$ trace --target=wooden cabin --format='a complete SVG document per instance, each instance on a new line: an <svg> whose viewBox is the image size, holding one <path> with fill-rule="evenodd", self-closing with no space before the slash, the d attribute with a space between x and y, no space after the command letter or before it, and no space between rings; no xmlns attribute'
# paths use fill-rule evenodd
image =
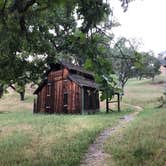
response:
<svg viewBox="0 0 166 166"><path fill-rule="evenodd" d="M37 99L34 104L34 113L68 113L75 114L94 113L99 110L99 94L98 85L95 83L94 76L91 72L85 70L81 67L70 64L64 62L60 62L60 63L53 64L50 69L46 73L46 78L39 86L34 93L35 94L37 95Z"/></svg>

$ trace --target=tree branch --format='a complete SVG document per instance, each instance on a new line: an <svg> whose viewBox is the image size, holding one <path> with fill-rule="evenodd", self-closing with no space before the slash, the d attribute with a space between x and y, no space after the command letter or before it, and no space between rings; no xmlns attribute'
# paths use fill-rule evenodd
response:
<svg viewBox="0 0 166 166"><path fill-rule="evenodd" d="M16 90L16 88L11 84L9 84L9 88L10 86L15 92Z"/></svg>

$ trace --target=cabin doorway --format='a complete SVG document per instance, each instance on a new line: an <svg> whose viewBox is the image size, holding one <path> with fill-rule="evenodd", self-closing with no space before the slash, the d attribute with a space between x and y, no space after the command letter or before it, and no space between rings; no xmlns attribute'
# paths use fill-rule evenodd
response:
<svg viewBox="0 0 166 166"><path fill-rule="evenodd" d="M92 89L86 88L84 88L84 108L87 110L93 109L93 102L94 98Z"/></svg>

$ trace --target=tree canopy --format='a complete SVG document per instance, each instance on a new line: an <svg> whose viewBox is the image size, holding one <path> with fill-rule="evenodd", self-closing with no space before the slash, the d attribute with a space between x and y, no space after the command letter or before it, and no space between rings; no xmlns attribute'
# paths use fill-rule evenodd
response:
<svg viewBox="0 0 166 166"><path fill-rule="evenodd" d="M33 82L37 83L41 74L49 64L60 58L68 58L76 61L76 63L81 65L89 59L95 64L95 63L104 67L103 71L107 69L101 59L106 56L106 49L109 44L108 39L100 37L104 34L99 29L98 25L102 24L105 27L109 28L113 26L113 23L108 18L108 17L112 11L107 1L101 0L57 0L58 1L50 0L5 0L0 2L0 56L0 81L1 89L5 85L13 86L20 93L24 92L25 84L29 82ZM120 0L122 2L122 6L126 11L127 6L130 1Z"/></svg>
<svg viewBox="0 0 166 166"><path fill-rule="evenodd" d="M62 1L32 0L5 0L0 2L0 44L1 42L0 51L0 67L1 65L0 74L0 79L1 85L5 84L9 84L9 85L17 83L17 85L24 85L21 83L31 81L36 81L36 75L42 74L34 68L41 67L41 59L45 65L42 66L43 71L47 64L51 63L56 60L59 55L64 54L78 54L76 47L80 48L82 45L83 36L87 38L90 29L94 28L98 24L102 21L109 15L110 9L107 3L105 3L102 1L85 0L75 1L76 0L70 1L66 0ZM82 20L82 24L78 29L76 20ZM80 36L76 31L80 31ZM42 58L37 58L40 54ZM29 60L30 57L32 61ZM37 71L36 73L33 71Z"/></svg>
<svg viewBox="0 0 166 166"><path fill-rule="evenodd" d="M127 83L128 79L132 77L133 71L133 70L138 69L140 68L141 64L140 59L141 61L141 55L137 50L136 46L134 46L134 45L131 41L127 39L122 37L115 43L113 49L112 48L111 53L113 55L111 58L112 64L113 62L113 69L118 78L119 82L119 85L122 89L123 90L126 83Z"/></svg>
<svg viewBox="0 0 166 166"><path fill-rule="evenodd" d="M160 67L161 65L159 60L155 57L153 52L152 51L150 52L144 52L140 53L142 54L141 65L142 63L141 69L140 67L137 71L136 69L136 73L138 76L140 80L143 77L148 78L152 78L153 81L154 79L154 77L159 74L160 74Z"/></svg>

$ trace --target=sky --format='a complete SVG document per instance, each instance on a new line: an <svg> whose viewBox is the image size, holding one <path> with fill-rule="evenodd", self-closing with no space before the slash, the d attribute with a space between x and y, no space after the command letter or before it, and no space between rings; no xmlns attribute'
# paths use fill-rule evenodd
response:
<svg viewBox="0 0 166 166"><path fill-rule="evenodd" d="M136 38L138 40L142 42L142 47L141 45L140 51L147 51L151 50L154 51L156 57L159 52L166 51L166 0L136 0L133 2L129 4L128 10L124 13L120 3L118 0L109 0L110 4L110 5L113 9L113 14L121 25L120 27L114 28L112 30L116 37Z"/></svg>

